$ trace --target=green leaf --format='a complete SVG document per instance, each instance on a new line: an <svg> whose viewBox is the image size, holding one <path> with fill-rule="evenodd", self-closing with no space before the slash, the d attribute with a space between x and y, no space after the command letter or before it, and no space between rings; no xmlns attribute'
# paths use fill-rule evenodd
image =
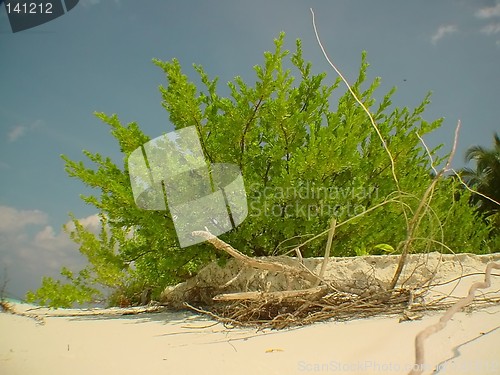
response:
<svg viewBox="0 0 500 375"><path fill-rule="evenodd" d="M378 244L374 246L374 249L379 249L389 254L396 252L395 251L395 250L391 245L382 243L383 244Z"/></svg>

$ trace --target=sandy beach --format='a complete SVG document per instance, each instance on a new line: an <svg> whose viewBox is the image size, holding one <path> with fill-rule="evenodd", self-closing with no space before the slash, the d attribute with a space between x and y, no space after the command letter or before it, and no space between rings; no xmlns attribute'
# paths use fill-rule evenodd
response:
<svg viewBox="0 0 500 375"><path fill-rule="evenodd" d="M83 310L51 310L18 303L13 309L30 316L0 313L0 373L4 375L47 374L137 374L146 373L171 374L407 374L414 362L414 338L420 331L439 320L444 311L427 312L421 319L400 322L401 316L382 316L344 321L331 321L278 331L274 330L259 331L255 328L230 328L201 315L186 311L137 314L128 316L116 315L117 310L102 311L105 315L85 316ZM500 374L500 305L496 304L471 310L467 308L455 315L445 328L426 340L426 374ZM484 275L468 276L454 291L457 297L465 295L471 282L483 280ZM494 276L488 292L498 295L500 288L500 277ZM443 286L445 292L449 292L450 284Z"/></svg>

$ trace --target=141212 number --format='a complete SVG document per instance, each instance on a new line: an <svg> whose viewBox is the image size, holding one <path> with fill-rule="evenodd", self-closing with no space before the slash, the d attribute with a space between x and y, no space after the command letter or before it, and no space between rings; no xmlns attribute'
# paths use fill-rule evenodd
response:
<svg viewBox="0 0 500 375"><path fill-rule="evenodd" d="M19 2L14 5L10 3L6 3L6 8L8 13L27 14L52 14L52 8L53 6L51 2L39 3L26 3L20 4Z"/></svg>

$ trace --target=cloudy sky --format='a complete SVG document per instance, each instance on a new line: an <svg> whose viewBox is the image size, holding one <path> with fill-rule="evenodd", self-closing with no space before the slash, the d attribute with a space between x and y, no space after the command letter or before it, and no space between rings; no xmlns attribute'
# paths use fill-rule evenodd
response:
<svg viewBox="0 0 500 375"><path fill-rule="evenodd" d="M445 117L443 127L425 139L432 146L445 144L444 152L449 150L457 119L463 121L455 167L463 166L463 152L472 144L491 145L493 132L500 130L500 2L494 0L390 1L328 0L181 1L165 0L81 0L77 6L65 15L38 27L15 34L11 32L5 8L0 10L0 280L8 278L7 290L13 297L23 297L27 289L36 288L42 275L56 275L63 264L78 269L83 263L76 248L61 229L70 211L92 229L98 225L95 209L82 203L78 195L90 193L79 181L66 177L60 155L64 154L75 160L83 160L81 149L99 152L121 164L122 157L106 126L93 117L94 110L118 115L124 123L136 121L152 139L172 129L167 114L160 104L159 85L166 83L162 72L151 63L152 58L167 60L178 58L189 76L196 79L191 63L202 64L210 76L220 76L221 86L238 74L250 82L254 82L252 66L262 63L262 53L273 48L272 40L282 31L287 33L286 47L293 50L296 37L302 39L306 59L312 61L315 72L328 71L330 82L336 78L323 58L314 37L309 8L314 7L318 27L325 47L334 61L351 82L357 75L362 49L367 51L371 77L380 76L383 82L377 98L394 86L399 88L393 99L396 106L417 106L428 91L433 91L432 102L424 116L428 120Z"/></svg>

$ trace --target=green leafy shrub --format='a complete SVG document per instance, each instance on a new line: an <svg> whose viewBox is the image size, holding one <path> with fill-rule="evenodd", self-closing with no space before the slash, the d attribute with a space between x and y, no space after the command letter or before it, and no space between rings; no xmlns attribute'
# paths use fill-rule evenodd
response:
<svg viewBox="0 0 500 375"><path fill-rule="evenodd" d="M100 291L87 285L89 276L86 270L83 270L76 278L69 269L63 267L60 274L67 279L68 283L63 283L59 280L55 280L49 277L43 277L41 287L35 292L28 291L26 298L27 302L37 302L48 307L59 308L70 308L76 303L83 305L94 301L95 297L100 295Z"/></svg>
<svg viewBox="0 0 500 375"><path fill-rule="evenodd" d="M367 62L363 52L359 76L352 88L373 115L395 161L395 170L404 197L397 196L389 159L365 112L348 92L342 94L335 109L329 100L341 81L326 84L326 73L312 75L311 63L304 62L300 40L290 59L297 77L283 67L290 52L283 49L284 37L283 33L275 42L275 51L264 53L264 64L255 66L256 82L251 86L238 77L228 83L230 97L220 97L217 92L217 79L210 79L201 66L194 65L204 87L201 91L183 73L178 60L153 62L166 73L168 85L160 88L163 106L168 112L175 130L195 125L206 157L210 163L235 163L242 171L248 199L249 215L242 224L220 238L249 255L258 256L282 253L327 228L333 215L339 223L357 217L337 229L333 250L336 256L376 253L384 254L389 249L396 249L406 236L408 217L415 210L431 181L430 160L417 135L423 136L440 126L441 120L427 122L421 116L430 99L428 95L416 109L391 108L392 88L377 105L373 96L380 83L380 78L366 84ZM117 116L97 113L97 117L110 126L124 156L123 167L118 167L108 158L84 150L93 167L63 157L69 175L100 191L100 195L83 197L84 201L96 207L101 215L103 227L99 237L88 231L74 219L76 229L70 234L90 261L85 273L88 283L106 286L113 291L112 302L117 304L124 299L136 304L141 289L150 288L153 300L167 286L191 277L201 266L214 259L225 259L205 242L180 250L169 211L143 211L134 204L127 168L127 159L131 152L151 139L134 123L122 125ZM469 196L466 191L454 200L458 182L450 178L437 185L430 205L417 228L413 247L416 251L445 250L439 242L458 252L483 252L488 226L479 220L467 204ZM305 256L321 256L326 240L322 237L301 248ZM45 303L44 290L64 287L45 280L41 289L31 297ZM404 202L406 209L404 213L399 203L386 203L364 215L360 214L392 197ZM430 154L436 158L436 148Z"/></svg>

